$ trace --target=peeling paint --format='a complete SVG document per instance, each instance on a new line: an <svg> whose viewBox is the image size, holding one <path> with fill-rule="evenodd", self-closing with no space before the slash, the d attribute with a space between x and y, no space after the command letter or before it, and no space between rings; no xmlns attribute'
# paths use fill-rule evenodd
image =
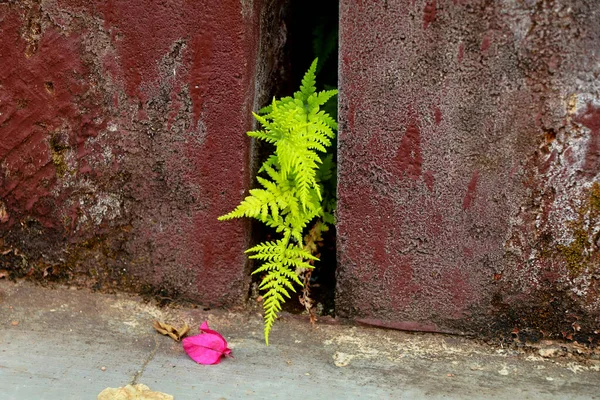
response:
<svg viewBox="0 0 600 400"><path fill-rule="evenodd" d="M600 322L600 289L596 264L598 223L594 206L600 174L599 98L600 48L600 10L598 2L579 0L565 4L553 2L475 2L387 1L387 8L354 0L340 2L340 126L338 152L339 167L337 312L342 316L382 321L386 324L402 326L414 322L443 331L462 331L512 340L515 332L532 340L555 338L596 344ZM397 282L396 286L381 277L380 271ZM406 269L405 259L410 259L410 270ZM581 330L572 330L576 321Z"/></svg>
<svg viewBox="0 0 600 400"><path fill-rule="evenodd" d="M27 258L23 267L13 252L0 257L0 268L13 268L15 277L27 275L47 279L67 279L105 289L117 287L189 298L211 305L240 304L247 294L246 248L247 232L243 223L220 224L215 218L238 204L248 186L249 139L243 134L252 127L253 84L260 32L259 18L262 2L230 0L212 4L165 1L159 6L139 3L69 0L44 1L28 0L0 4L3 67L0 72L0 196L7 211L0 228L0 240Z"/></svg>

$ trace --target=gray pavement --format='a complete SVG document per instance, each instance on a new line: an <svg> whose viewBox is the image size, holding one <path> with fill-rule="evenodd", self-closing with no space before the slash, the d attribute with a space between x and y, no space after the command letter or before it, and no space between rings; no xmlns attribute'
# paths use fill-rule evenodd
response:
<svg viewBox="0 0 600 400"><path fill-rule="evenodd" d="M0 279L0 399L94 399L105 387L117 387L132 383L142 383L154 390L174 395L175 399L361 399L368 398L419 399L600 399L600 361L586 360L561 345L546 342L541 350L520 351L489 346L466 338L429 334L416 334L331 323L321 323L314 327L298 317L285 316L278 321L272 333L270 347L265 347L262 334L262 321L258 309L233 312L176 307L159 308L136 297L124 294L110 295L63 287L48 289L25 282L12 283ZM154 319L177 325L186 322L195 330L204 319L228 339L235 357L213 366L198 365L188 358L180 344L155 332L151 326Z"/></svg>

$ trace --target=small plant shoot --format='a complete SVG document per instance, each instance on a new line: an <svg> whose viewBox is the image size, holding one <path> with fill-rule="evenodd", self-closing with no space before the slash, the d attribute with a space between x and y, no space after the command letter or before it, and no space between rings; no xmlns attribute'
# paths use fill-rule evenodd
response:
<svg viewBox="0 0 600 400"><path fill-rule="evenodd" d="M259 289L263 291L264 325L265 342L269 344L269 334L286 298L291 298L290 292L296 292L295 285L303 287L302 274L310 270L318 259L314 254L314 243L308 243L314 234L303 237L310 230L326 231L335 221L333 213L336 205L335 194L326 190L335 178L335 165L331 154L326 153L336 136L337 122L322 109L326 102L338 93L336 89L317 92L315 85L316 58L303 78L299 91L292 96L273 100L271 105L253 114L262 127L262 130L247 132L248 136L274 144L274 151L262 165L258 172L257 180L261 187L250 190L250 194L231 212L218 219L223 220L246 217L257 219L281 235L278 240L262 242L246 251L250 258L263 262L252 274L260 274L262 278Z"/></svg>

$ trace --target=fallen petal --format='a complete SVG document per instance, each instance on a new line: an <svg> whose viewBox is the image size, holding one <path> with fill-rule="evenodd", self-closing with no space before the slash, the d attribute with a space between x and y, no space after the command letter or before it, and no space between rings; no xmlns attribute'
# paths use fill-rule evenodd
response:
<svg viewBox="0 0 600 400"><path fill-rule="evenodd" d="M200 335L195 337L188 337L183 340L183 347L189 357L193 359L196 363L207 365L218 364L223 354L222 352L207 347L202 343L198 343L195 339L204 335Z"/></svg>
<svg viewBox="0 0 600 400"><path fill-rule="evenodd" d="M219 363L222 356L230 355L231 351L227 346L227 342L221 334L208 328L206 320L201 326L200 329L202 333L198 335L185 338L182 342L184 350L192 359L198 363L206 365L210 365Z"/></svg>
<svg viewBox="0 0 600 400"><path fill-rule="evenodd" d="M215 345L218 341L220 344L218 345L221 350L230 350L228 349L227 348L227 342L226 340L219 332L209 329L207 322L208 321L204 321L200 328L200 330L204 333L212 335L215 341Z"/></svg>

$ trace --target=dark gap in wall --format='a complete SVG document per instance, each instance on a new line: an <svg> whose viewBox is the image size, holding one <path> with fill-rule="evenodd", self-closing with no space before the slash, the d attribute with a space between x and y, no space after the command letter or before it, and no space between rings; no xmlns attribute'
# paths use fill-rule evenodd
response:
<svg viewBox="0 0 600 400"><path fill-rule="evenodd" d="M339 5L337 0L292 0L285 20L287 28L287 42L284 50L286 57L289 61L289 78L282 90L281 95L290 95L297 90L306 71L315 58L319 58L317 73L317 90L332 89L337 88L338 76L338 9ZM317 314L326 315L333 315L335 311L334 301L336 280L335 275L336 265L336 233L334 227L322 235L324 240L320 249L320 262L316 263L310 279L311 297L314 301L317 308ZM337 119L337 97L326 104L325 109L332 117ZM296 298L287 305L289 311L303 312L304 308ZM336 149L338 143L333 143L331 148ZM334 160L338 160L334 149Z"/></svg>
<svg viewBox="0 0 600 400"><path fill-rule="evenodd" d="M299 88L303 76L315 57L319 58L317 73L317 90L337 88L338 74L338 9L339 5L337 0L283 0L280 4L281 20L278 34L285 37L285 43L281 49L276 62L278 69L274 74L276 85L269 100L274 96L278 98L291 95ZM333 315L335 311L334 301L336 280L335 271L337 265L336 254L336 233L334 227L322 235L324 240L320 249L320 261L316 264L311 276L311 296L316 306L317 315ZM269 240L277 239L280 235L269 230L263 224L252 221L253 243ZM283 307L286 312L303 313L305 307L300 304L298 296L292 296ZM255 155L261 163L272 150L269 144L256 143ZM333 118L337 119L337 96L325 105L325 109ZM257 288L261 277L254 275L250 296L251 300L257 298L259 294ZM334 159L337 163L337 143L333 143ZM257 265L252 265L253 271Z"/></svg>

